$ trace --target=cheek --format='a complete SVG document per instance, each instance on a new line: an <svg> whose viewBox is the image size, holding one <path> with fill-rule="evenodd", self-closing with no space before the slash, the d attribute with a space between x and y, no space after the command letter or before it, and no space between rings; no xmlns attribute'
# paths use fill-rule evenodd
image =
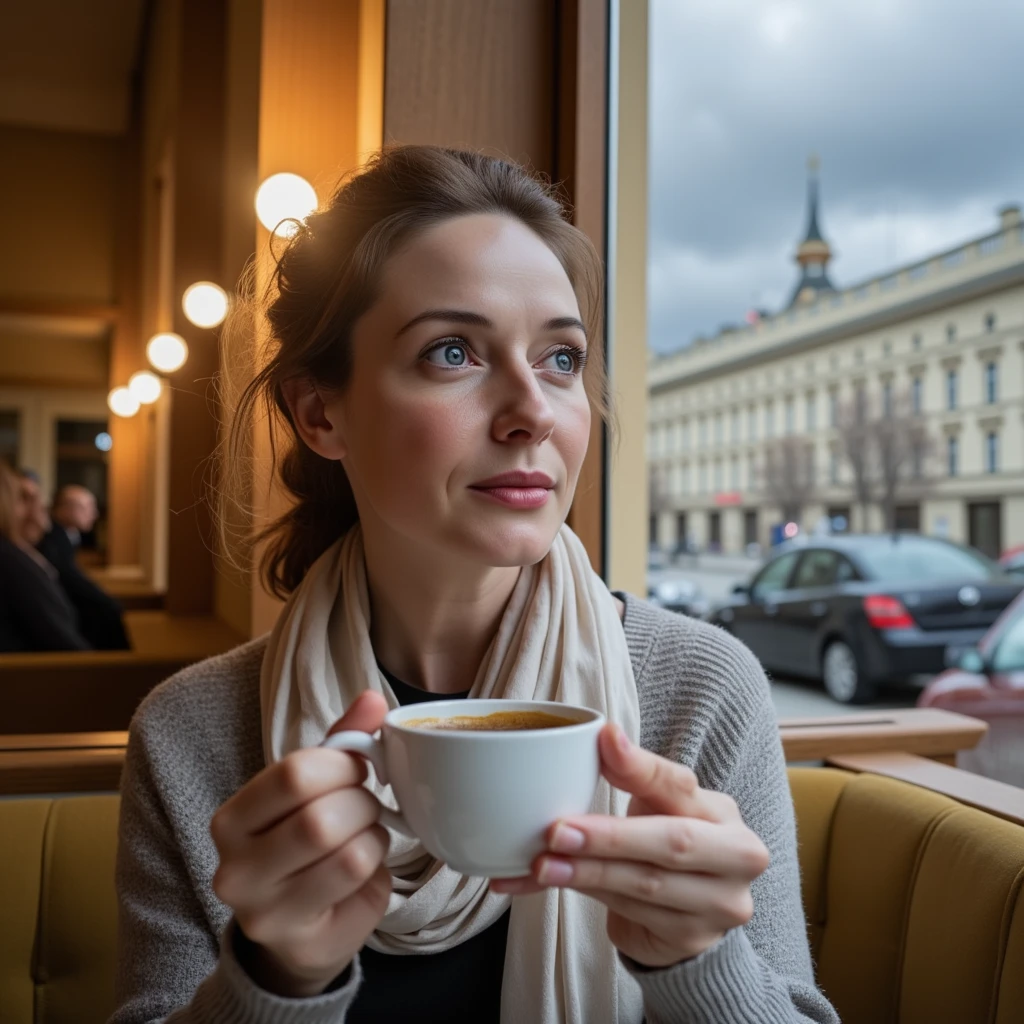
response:
<svg viewBox="0 0 1024 1024"><path fill-rule="evenodd" d="M592 414L589 402L585 396L567 406L563 416L560 416L556 431L556 442L565 465L569 479L574 483L579 473L589 445L592 420Z"/></svg>

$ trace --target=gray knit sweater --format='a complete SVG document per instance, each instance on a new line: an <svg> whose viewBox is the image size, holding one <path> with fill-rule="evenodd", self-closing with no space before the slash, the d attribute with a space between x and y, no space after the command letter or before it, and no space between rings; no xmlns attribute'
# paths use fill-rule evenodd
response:
<svg viewBox="0 0 1024 1024"><path fill-rule="evenodd" d="M136 1024L165 1020L185 1024L341 1024L363 978L357 957L346 985L313 999L284 999L258 988L234 958L232 913L215 895L210 884L219 859L208 829L214 810L263 768L258 684L265 637L183 670L151 693L133 718L123 779L117 875L120 920L116 1010L110 1024ZM838 1022L835 1012L815 987L802 908L793 811L778 732L765 675L749 650L717 628L665 612L630 597L624 624L639 694L643 747L692 767L703 787L732 794L747 824L769 848L772 864L753 886L755 913L750 923L698 957L668 969L634 972L643 992L647 1024L788 1024L799 1021Z"/></svg>

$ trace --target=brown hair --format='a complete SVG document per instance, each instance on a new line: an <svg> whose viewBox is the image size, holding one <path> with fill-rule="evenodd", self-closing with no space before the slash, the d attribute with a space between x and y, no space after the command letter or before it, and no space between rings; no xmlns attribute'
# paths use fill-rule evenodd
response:
<svg viewBox="0 0 1024 1024"><path fill-rule="evenodd" d="M16 509L19 499L20 484L18 476L15 471L8 466L6 462L0 459L0 535L11 541L17 541L15 530Z"/></svg>
<svg viewBox="0 0 1024 1024"><path fill-rule="evenodd" d="M351 372L350 336L354 323L374 304L380 269L392 253L418 232L448 218L477 213L498 213L517 219L536 233L558 257L574 289L591 346L583 378L594 410L605 417L607 393L601 330L603 273L601 258L589 239L566 219L566 208L552 186L535 178L517 164L476 153L429 146L394 146L377 153L362 170L342 182L325 206L311 215L281 251L262 302L237 302L223 336L230 347L233 337L266 338L261 369L252 377L254 346L247 347L242 369L250 379L234 402L229 378L222 381L224 405L235 408L221 466L225 475L219 519L222 544L232 552L233 531L263 548L259 566L264 586L281 598L296 588L314 561L359 519L343 465L315 454L297 436L283 395L283 382L306 377L325 389L345 388ZM294 500L289 510L252 535L251 499L254 425L260 411L266 414L271 454L270 475ZM282 420L287 447L278 460Z"/></svg>

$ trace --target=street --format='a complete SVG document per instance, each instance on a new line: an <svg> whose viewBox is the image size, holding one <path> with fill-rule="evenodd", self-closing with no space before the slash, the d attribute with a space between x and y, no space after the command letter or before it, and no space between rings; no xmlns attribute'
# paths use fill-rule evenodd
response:
<svg viewBox="0 0 1024 1024"><path fill-rule="evenodd" d="M774 703L778 717L821 716L855 714L868 710L913 707L921 688L911 686L885 689L877 702L866 707L840 704L826 694L820 682L771 678ZM735 584L748 581L761 564L759 560L736 556L702 554L688 557L679 565L658 569L650 569L648 573L649 586L665 580L686 579L696 583L713 605L726 598Z"/></svg>

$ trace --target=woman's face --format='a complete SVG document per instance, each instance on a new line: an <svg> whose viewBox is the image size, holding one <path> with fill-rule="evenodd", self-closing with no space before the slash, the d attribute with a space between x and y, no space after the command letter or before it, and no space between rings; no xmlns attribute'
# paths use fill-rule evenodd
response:
<svg viewBox="0 0 1024 1024"><path fill-rule="evenodd" d="M352 379L342 393L325 401L325 418L338 427L344 463L358 503L363 528L463 556L492 567L533 564L547 553L568 512L588 443L592 415L582 379L587 343L574 291L558 259L537 235L510 217L482 214L451 219L424 230L385 264L377 302L354 326Z"/></svg>

